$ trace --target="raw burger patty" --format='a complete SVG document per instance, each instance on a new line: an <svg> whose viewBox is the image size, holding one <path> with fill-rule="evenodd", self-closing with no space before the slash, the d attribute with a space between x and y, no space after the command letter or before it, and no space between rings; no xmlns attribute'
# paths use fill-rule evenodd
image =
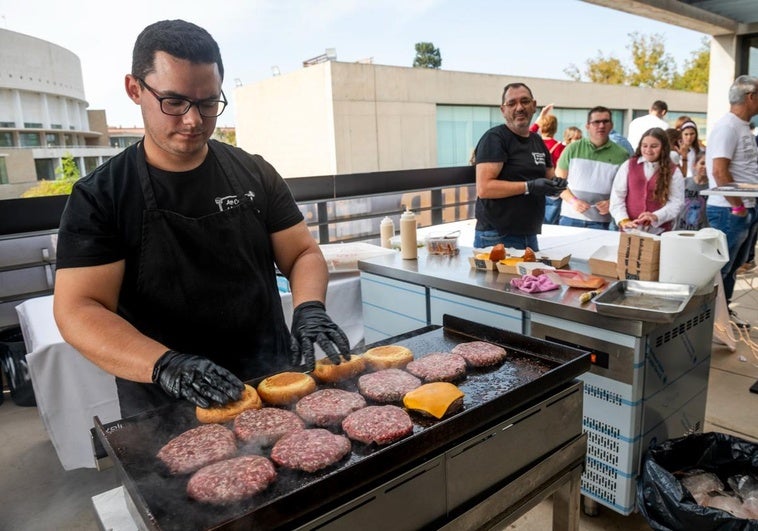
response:
<svg viewBox="0 0 758 531"><path fill-rule="evenodd" d="M409 363L406 367L407 371L427 382L435 382L439 381L448 382L456 380L465 376L466 368L466 360L458 354L450 353L431 353Z"/></svg>
<svg viewBox="0 0 758 531"><path fill-rule="evenodd" d="M238 439L247 444L256 444L260 446L272 446L279 438L292 431L299 430L305 427L303 420L291 411L274 407L267 407L257 410L246 410L235 418L233 430Z"/></svg>
<svg viewBox="0 0 758 531"><path fill-rule="evenodd" d="M217 424L207 424L188 430L172 439L160 449L157 456L167 467L171 474L183 474L195 471L202 467L212 463L233 457L237 452L236 440L233 432L224 426Z"/></svg>
<svg viewBox="0 0 758 531"><path fill-rule="evenodd" d="M352 412L366 406L366 400L358 393L337 389L327 388L315 392L302 398L296 403L295 410L298 415L309 424L321 427L338 426L344 418Z"/></svg>
<svg viewBox="0 0 758 531"><path fill-rule="evenodd" d="M404 395L408 392L420 386L422 382L416 377L403 370L395 368L390 368L367 374L360 376L358 382L358 387L361 394L367 398L374 401L384 403L401 401Z"/></svg>
<svg viewBox="0 0 758 531"><path fill-rule="evenodd" d="M267 488L276 479L276 474L273 464L266 457L254 455L247 455L214 463L202 468L193 474L187 485L187 493L190 498L201 502L213 504L230 504L251 497Z"/></svg>
<svg viewBox="0 0 758 531"><path fill-rule="evenodd" d="M410 417L404 409L393 405L385 405L383 406L369 406L350 414L342 423L343 430L349 438L366 444L375 443L379 445L385 445L413 433L413 425Z"/></svg>
<svg viewBox="0 0 758 531"><path fill-rule="evenodd" d="M282 437L273 447L271 451L271 459L277 464L286 468L300 470L307 472L314 472L338 462L351 451L351 444L348 438L334 434L323 428L298 430Z"/></svg>
<svg viewBox="0 0 758 531"><path fill-rule="evenodd" d="M476 341L457 344L450 352L460 355L466 360L467 364L473 367L484 367L496 365L504 360L507 354L505 349L497 345L482 341Z"/></svg>

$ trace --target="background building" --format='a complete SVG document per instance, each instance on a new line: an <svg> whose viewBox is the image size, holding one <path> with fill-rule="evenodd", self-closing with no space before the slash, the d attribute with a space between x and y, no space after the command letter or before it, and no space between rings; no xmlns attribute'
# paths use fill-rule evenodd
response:
<svg viewBox="0 0 758 531"><path fill-rule="evenodd" d="M466 165L478 139L488 128L504 122L499 107L504 84L517 81L526 83L532 90L539 105L555 103L559 138L566 127L576 126L585 131L587 111L596 104L612 109L615 128L623 132L631 120L641 114L647 114L650 104L657 99L667 101L670 111L666 118L672 123L679 114L688 114L702 125L701 134L705 133L707 95L688 92L548 79L328 61L235 89L237 144L244 149L264 156L286 177L413 169Z"/></svg>
<svg viewBox="0 0 758 531"><path fill-rule="evenodd" d="M74 53L52 43L8 30L0 29L0 199L16 197L39 181L56 179L55 169L59 167L64 156L72 155L84 175L121 150L109 147L105 111L87 111L80 60Z"/></svg>

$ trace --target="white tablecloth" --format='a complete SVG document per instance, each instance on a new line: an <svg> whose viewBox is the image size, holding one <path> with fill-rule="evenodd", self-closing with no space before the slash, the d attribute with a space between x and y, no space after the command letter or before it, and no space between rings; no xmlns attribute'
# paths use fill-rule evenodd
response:
<svg viewBox="0 0 758 531"><path fill-rule="evenodd" d="M98 416L102 422L111 422L121 418L114 377L93 364L62 339L54 320L52 308L53 296L46 296L25 301L16 307L27 351L27 359L39 413L64 469L68 470L85 467L92 468L96 467L91 442L90 430L93 426L93 417ZM353 347L364 339L359 276L356 272L331 275L326 300L327 311L337 324L341 325ZM288 327L291 323L292 305L291 293L282 293L283 308Z"/></svg>

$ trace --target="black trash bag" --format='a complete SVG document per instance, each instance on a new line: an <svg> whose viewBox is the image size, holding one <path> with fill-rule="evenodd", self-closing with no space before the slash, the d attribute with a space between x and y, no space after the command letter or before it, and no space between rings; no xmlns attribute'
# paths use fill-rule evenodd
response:
<svg viewBox="0 0 758 531"><path fill-rule="evenodd" d="M649 449L644 459L642 471L637 487L637 508L654 530L741 531L758 531L758 521L739 518L719 509L699 505L676 476L686 471L696 469L714 473L726 486L728 478L739 474L758 474L758 445L723 433L709 432L669 440Z"/></svg>
<svg viewBox="0 0 758 531"><path fill-rule="evenodd" d="M0 332L0 368L4 374L10 389L12 401L19 406L31 407L36 406L36 401L26 359L26 350L20 327L13 327Z"/></svg>

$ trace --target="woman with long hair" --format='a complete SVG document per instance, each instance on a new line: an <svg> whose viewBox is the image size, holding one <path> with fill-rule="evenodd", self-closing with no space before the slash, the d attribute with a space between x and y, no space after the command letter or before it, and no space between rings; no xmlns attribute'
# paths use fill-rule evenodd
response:
<svg viewBox="0 0 758 531"><path fill-rule="evenodd" d="M670 160L670 148L668 138L664 130L660 128L652 128L644 133L634 155L620 166L614 180L610 198L610 212L621 231L637 229L656 234L671 230L674 221L682 209L684 201L684 181L680 169Z"/></svg>
<svg viewBox="0 0 758 531"><path fill-rule="evenodd" d="M676 120L674 127L682 133L682 140L679 152L681 156L683 166L687 168L685 176L694 178L697 172L696 167L696 160L703 150L698 133L698 128L694 121L689 116L683 115Z"/></svg>

